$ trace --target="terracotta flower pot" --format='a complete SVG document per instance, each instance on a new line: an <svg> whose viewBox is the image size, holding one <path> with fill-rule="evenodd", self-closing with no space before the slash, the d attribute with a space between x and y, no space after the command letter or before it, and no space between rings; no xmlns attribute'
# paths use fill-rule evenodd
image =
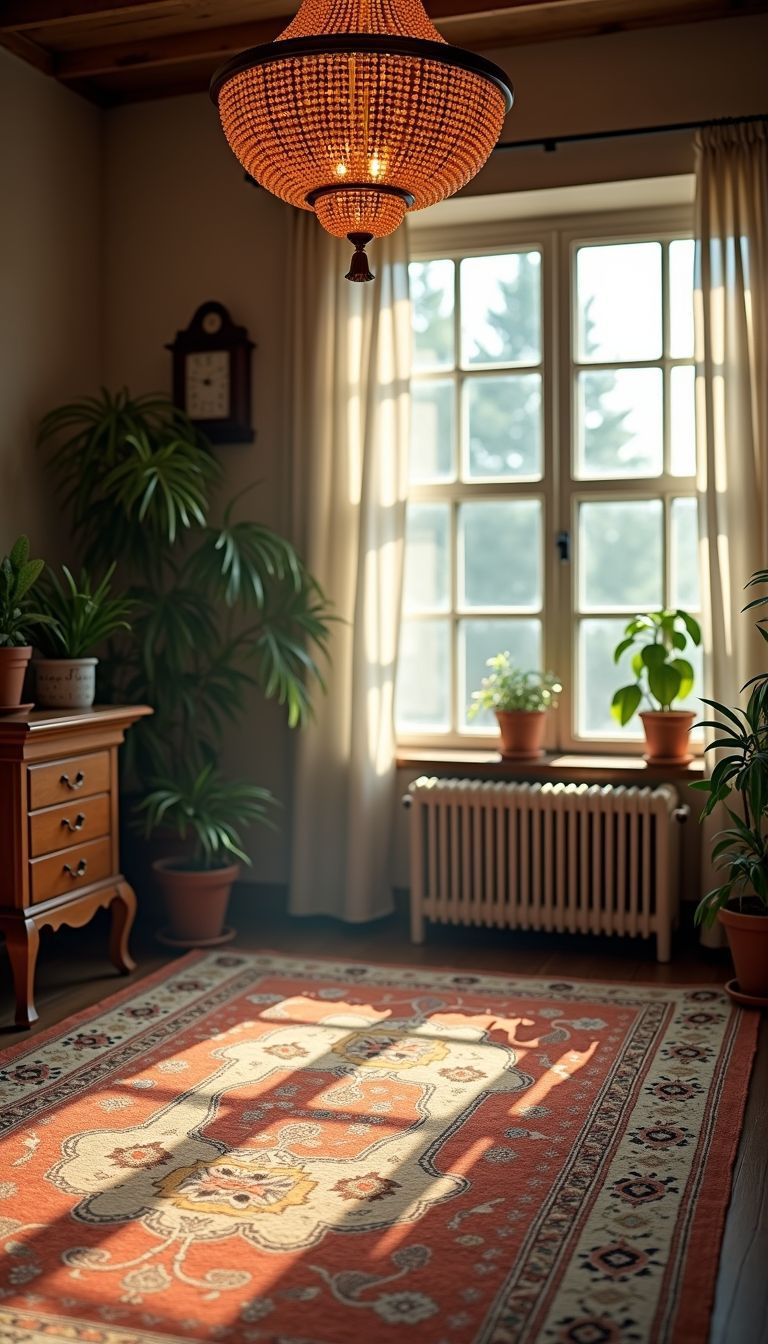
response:
<svg viewBox="0 0 768 1344"><path fill-rule="evenodd" d="M734 965L739 992L743 995L768 1001L768 914L743 914L731 907L720 909L718 917L725 929Z"/></svg>
<svg viewBox="0 0 768 1344"><path fill-rule="evenodd" d="M155 879L163 896L169 923L168 934L173 943L191 947L208 945L221 939L224 933L224 923L232 885L239 876L240 868L235 864L211 870L198 871L182 867L184 860L176 856L156 860L151 864Z"/></svg>
<svg viewBox="0 0 768 1344"><path fill-rule="evenodd" d="M680 765L687 764L692 758L689 748L689 739L691 728L696 718L695 713L688 711L668 711L643 711L640 715L644 728L648 750L645 758L649 764Z"/></svg>
<svg viewBox="0 0 768 1344"><path fill-rule="evenodd" d="M535 760L543 754L543 743L546 721L546 710L526 711L521 710L509 711L495 711L501 735L501 754L504 759L517 760Z"/></svg>
<svg viewBox="0 0 768 1344"><path fill-rule="evenodd" d="M21 700L25 675L32 652L32 646L0 648L0 708L9 708L20 704Z"/></svg>
<svg viewBox="0 0 768 1344"><path fill-rule="evenodd" d="M95 672L98 659L94 657L75 659L39 659L32 665L35 669L35 682L38 702L42 707L55 708L84 709L92 706L95 698Z"/></svg>

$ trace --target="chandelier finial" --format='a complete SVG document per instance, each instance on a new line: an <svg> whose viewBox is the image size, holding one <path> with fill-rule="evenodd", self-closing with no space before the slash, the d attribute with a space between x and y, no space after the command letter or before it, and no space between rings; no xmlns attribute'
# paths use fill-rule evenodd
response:
<svg viewBox="0 0 768 1344"><path fill-rule="evenodd" d="M365 251L366 246L373 240L373 235L369 233L348 233L348 238L355 248L350 268L345 277L348 281L359 282L367 282L375 279L375 275L370 271L368 258Z"/></svg>

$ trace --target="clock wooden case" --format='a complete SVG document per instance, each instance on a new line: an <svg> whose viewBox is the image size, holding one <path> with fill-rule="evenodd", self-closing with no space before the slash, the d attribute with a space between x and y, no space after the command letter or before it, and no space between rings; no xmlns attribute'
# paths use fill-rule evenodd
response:
<svg viewBox="0 0 768 1344"><path fill-rule="evenodd" d="M249 443L254 439L251 417L251 358L254 347L246 329L233 323L226 306L209 300L197 309L188 327L177 332L175 340L167 346L173 356L173 401L211 441L218 444Z"/></svg>

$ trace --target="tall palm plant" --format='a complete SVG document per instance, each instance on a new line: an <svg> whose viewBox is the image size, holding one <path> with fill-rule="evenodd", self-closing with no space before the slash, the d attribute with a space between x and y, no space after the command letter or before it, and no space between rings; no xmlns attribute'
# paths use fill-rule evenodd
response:
<svg viewBox="0 0 768 1344"><path fill-rule="evenodd" d="M148 702L156 712L130 734L130 766L143 793L151 791L158 779L172 780L179 769L204 771L217 761L224 727L244 714L246 693L252 687L284 706L290 726L298 726L309 716L311 688L323 684L321 661L327 646L331 613L327 599L289 542L258 522L234 518L241 496L227 504L219 522L212 520L212 496L223 476L206 440L184 414L163 397L104 391L100 395L54 409L41 422L40 441L52 448L51 459L86 566L102 567L116 559L124 572L133 609L131 634L116 639L107 661L109 698Z"/></svg>

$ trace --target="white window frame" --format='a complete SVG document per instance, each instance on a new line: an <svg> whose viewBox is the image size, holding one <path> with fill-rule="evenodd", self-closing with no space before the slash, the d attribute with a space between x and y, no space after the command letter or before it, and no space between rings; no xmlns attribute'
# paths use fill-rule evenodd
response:
<svg viewBox="0 0 768 1344"><path fill-rule="evenodd" d="M503 221L484 224L422 228L410 234L411 261L450 259L455 262L455 297L459 292L459 261L468 257L536 249L542 255L542 441L543 475L542 481L453 483L409 486L409 502L454 500L451 523L451 672L455 698L458 685L457 624L466 613L458 610L456 524L459 503L466 499L542 498L543 502L543 599L541 617L543 666L561 673L565 686L558 710L548 713L546 749L628 756L642 753L642 733L634 723L612 737L587 737L576 734L578 579L577 513L580 501L616 499L662 499L665 519L663 546L665 604L669 602L670 499L695 495L695 478L669 474L669 379L671 367L694 363L693 359L671 359L668 354L669 314L668 251L663 249L662 313L664 336L662 359L630 363L664 370L664 473L659 477L604 480L577 479L573 473L576 381L575 328L577 318L575 250L582 245L653 240L665 243L693 236L693 207L687 205ZM448 733L397 733L398 744L404 748L483 750L497 747L496 735L460 732L455 724ZM455 303L456 363L452 370L435 371L433 377L455 380L456 452L461 454L461 388L465 371L460 366L460 308ZM560 562L555 541L560 532L571 534L571 563ZM504 373L504 366L488 370L489 374ZM545 619L545 612L556 612L556 619Z"/></svg>

